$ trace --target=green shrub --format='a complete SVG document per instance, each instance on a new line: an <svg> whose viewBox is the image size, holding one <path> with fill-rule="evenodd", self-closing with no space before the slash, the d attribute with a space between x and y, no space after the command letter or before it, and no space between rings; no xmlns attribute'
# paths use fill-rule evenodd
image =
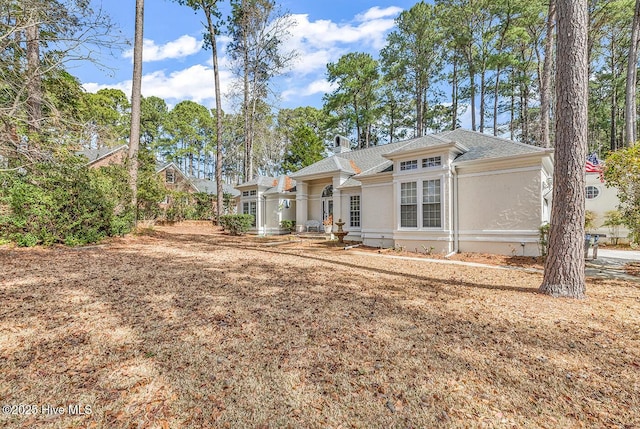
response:
<svg viewBox="0 0 640 429"><path fill-rule="evenodd" d="M247 214L234 214L230 215L226 215L220 216L220 224L224 230L228 231L232 235L240 235L244 234L249 231L253 224L254 220L254 216Z"/></svg>
<svg viewBox="0 0 640 429"><path fill-rule="evenodd" d="M295 229L296 221L294 220L282 220L280 223L280 227L283 229L290 231L288 232L293 232Z"/></svg>
<svg viewBox="0 0 640 429"><path fill-rule="evenodd" d="M29 171L11 172L0 175L0 205L5 208L0 217L0 236L13 241L20 246L48 245L59 243L70 245L80 245L99 241L105 237L117 233L121 234L127 232L131 224L131 211L126 209L130 194L126 179L126 171L121 167L109 167L105 169L91 170L85 167L84 162L74 157L69 157L36 165Z"/></svg>

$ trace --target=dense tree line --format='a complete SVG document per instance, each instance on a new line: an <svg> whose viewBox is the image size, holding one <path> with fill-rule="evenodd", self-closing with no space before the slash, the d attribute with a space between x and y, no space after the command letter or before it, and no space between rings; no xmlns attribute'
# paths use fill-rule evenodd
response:
<svg viewBox="0 0 640 429"><path fill-rule="evenodd" d="M555 25L555 0L478 0L436 0L433 4L419 2L396 18L396 29L389 34L378 60L365 53L349 53L327 67L328 80L337 84L337 89L325 97L325 110L330 113L335 125L362 147L457 127L463 115L468 115L472 130L500 135L529 144L551 147L555 114L553 93L556 59L554 55ZM588 141L590 149L604 153L624 146L635 140L625 140L625 83L630 82L635 95L635 77L628 79L627 69L637 70L637 56L632 58L632 28L636 28L633 0L588 1L589 120ZM638 108L632 100L632 115ZM631 129L637 128L634 115Z"/></svg>

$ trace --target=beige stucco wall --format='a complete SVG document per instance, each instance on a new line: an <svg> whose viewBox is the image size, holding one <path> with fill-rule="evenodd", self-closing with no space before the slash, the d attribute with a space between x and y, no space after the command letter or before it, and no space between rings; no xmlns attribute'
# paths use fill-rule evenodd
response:
<svg viewBox="0 0 640 429"><path fill-rule="evenodd" d="M296 214L296 209L295 196L286 198L281 195L273 194L268 195L265 203L266 221L264 233L269 234L279 234L288 233L288 231L282 230L279 223L283 220L295 220ZM289 208L284 207L285 198L289 200Z"/></svg>
<svg viewBox="0 0 640 429"><path fill-rule="evenodd" d="M388 182L379 183L363 182L361 193L361 232L364 244L375 247L393 247L394 202L393 184L390 176Z"/></svg>
<svg viewBox="0 0 640 429"><path fill-rule="evenodd" d="M591 199L586 199L585 204L585 209L593 212L596 216L594 223L595 227L590 229L588 232L607 236L606 242L610 242L609 238L616 235L615 231L603 225L606 219L606 212L616 210L619 204L619 200L617 196L617 188L606 188L606 184L601 182L598 174L591 173L586 175L586 186L593 186L597 188L599 192L598 197ZM617 232L617 236L621 238L621 241L627 241L629 230L622 225Z"/></svg>
<svg viewBox="0 0 640 429"><path fill-rule="evenodd" d="M543 221L542 190L542 177L540 169L534 166L511 170L465 174L461 172L458 185L459 252L479 252L534 256L539 255L539 228Z"/></svg>
<svg viewBox="0 0 640 429"><path fill-rule="evenodd" d="M321 196L324 189L329 185L333 184L332 180L330 177L326 179L310 181L308 188L308 220L317 220L322 221L322 211Z"/></svg>

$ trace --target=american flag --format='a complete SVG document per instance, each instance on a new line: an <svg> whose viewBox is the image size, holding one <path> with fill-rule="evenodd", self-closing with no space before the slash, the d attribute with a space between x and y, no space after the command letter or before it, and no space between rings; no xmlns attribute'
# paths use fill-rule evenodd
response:
<svg viewBox="0 0 640 429"><path fill-rule="evenodd" d="M596 151L587 156L585 167L585 171L588 173L598 173L600 176L600 182L604 182L603 170L603 166L598 157Z"/></svg>

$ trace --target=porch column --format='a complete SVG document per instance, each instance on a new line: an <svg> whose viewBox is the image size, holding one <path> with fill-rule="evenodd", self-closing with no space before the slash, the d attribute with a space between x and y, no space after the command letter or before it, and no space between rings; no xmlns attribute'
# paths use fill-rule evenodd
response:
<svg viewBox="0 0 640 429"><path fill-rule="evenodd" d="M341 192L339 188L343 181L341 177L339 176L333 178L333 218L334 224L343 216L342 210L342 203Z"/></svg>
<svg viewBox="0 0 640 429"><path fill-rule="evenodd" d="M308 219L308 184L303 182L297 181L296 186L296 225L303 225Z"/></svg>

